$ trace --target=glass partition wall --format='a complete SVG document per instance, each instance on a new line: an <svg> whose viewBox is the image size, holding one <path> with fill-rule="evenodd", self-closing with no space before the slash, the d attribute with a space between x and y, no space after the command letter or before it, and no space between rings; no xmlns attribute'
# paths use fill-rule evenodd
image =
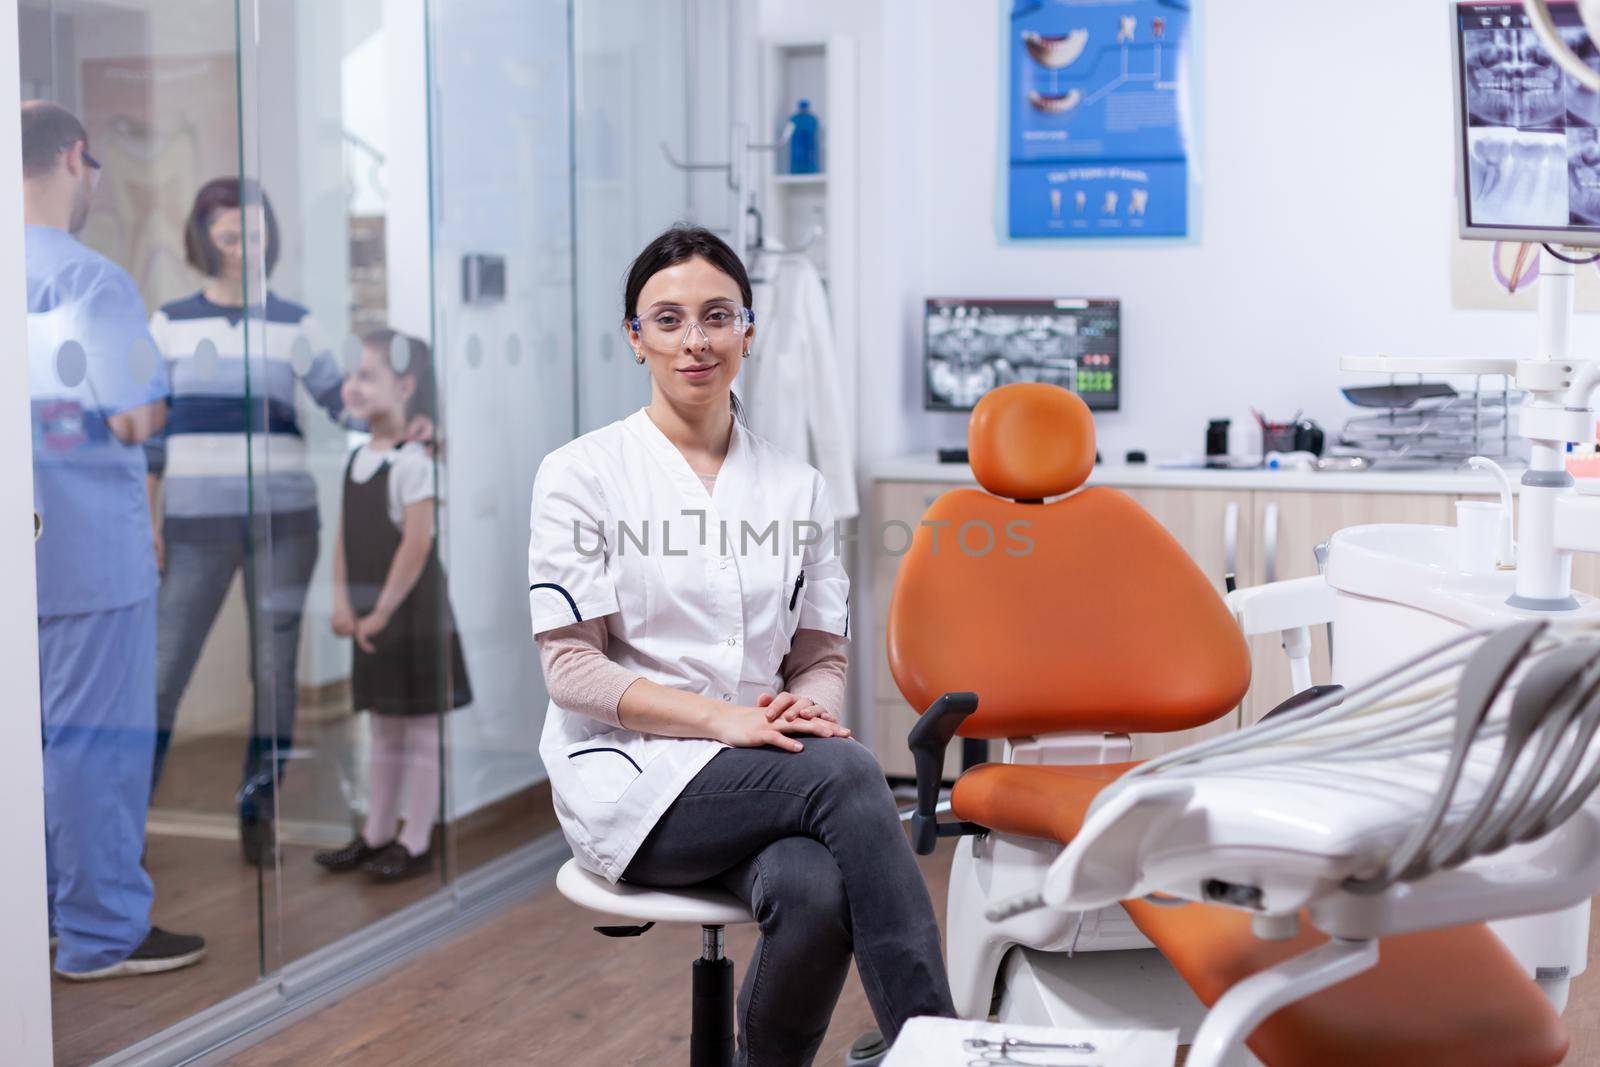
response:
<svg viewBox="0 0 1600 1067"><path fill-rule="evenodd" d="M308 963L337 970L343 952L474 879L506 871L556 826L537 744L547 701L524 606L526 534L533 472L547 451L646 402L649 379L627 356L618 328L622 277L631 256L658 230L684 217L726 229L736 217L720 179L674 169L663 152L725 156L733 48L726 0L19 0L22 94L43 126L24 124L34 462L42 525L38 559L47 819L57 968L83 980L136 956L185 963L194 941L143 941L149 927L205 939L203 959L167 972L53 983L56 1062L74 1065L161 1047L207 1009Z"/></svg>

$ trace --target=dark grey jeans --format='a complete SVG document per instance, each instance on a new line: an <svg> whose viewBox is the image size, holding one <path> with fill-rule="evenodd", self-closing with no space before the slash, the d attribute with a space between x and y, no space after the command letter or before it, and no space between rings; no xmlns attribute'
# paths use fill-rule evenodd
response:
<svg viewBox="0 0 1600 1067"><path fill-rule="evenodd" d="M731 748L717 754L667 810L625 870L625 881L665 889L715 881L749 904L762 933L739 992L739 1060L748 1067L810 1063L823 1038L854 953L869 1002L885 1038L892 1041L906 1020L916 1015L955 1015L941 954L938 928L928 891L904 833L881 769L866 747L851 739L806 737L800 754L769 748Z"/></svg>
<svg viewBox="0 0 1600 1067"><path fill-rule="evenodd" d="M157 660L157 734L151 793L158 786L180 701L236 571L242 570L250 644L250 670L254 700L253 721L246 747L239 800L241 814L251 818L275 785L284 755L292 745L297 703L297 664L304 605L320 547L316 533L275 537L248 545L242 540L167 541L165 571L160 588Z"/></svg>

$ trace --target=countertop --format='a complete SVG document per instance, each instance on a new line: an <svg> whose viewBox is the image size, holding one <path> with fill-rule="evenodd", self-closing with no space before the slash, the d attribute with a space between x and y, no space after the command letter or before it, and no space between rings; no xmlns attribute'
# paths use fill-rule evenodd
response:
<svg viewBox="0 0 1600 1067"><path fill-rule="evenodd" d="M1471 471L1419 470L1332 472L1247 469L1168 469L1155 465L1097 464L1087 484L1134 488L1307 491L1363 493L1387 493L1496 494L1499 490L1490 474ZM874 481L904 481L976 484L970 467L964 463L940 463L935 453L918 453L881 461L870 469ZM1507 469L1516 492L1521 467Z"/></svg>

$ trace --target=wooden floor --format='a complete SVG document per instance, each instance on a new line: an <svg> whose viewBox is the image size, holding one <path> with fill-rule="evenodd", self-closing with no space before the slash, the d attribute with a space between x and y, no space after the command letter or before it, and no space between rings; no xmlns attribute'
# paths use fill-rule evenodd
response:
<svg viewBox="0 0 1600 1067"><path fill-rule="evenodd" d="M68 1067L93 1062L254 985L260 977L333 942L440 889L440 871L395 885L376 885L361 875L329 875L310 860L317 846L283 845L278 867L261 872L243 862L239 841L153 833L148 839L146 866L157 889L152 922L170 930L204 935L209 953L199 965L171 973L81 984L53 980L52 997L56 1063ZM453 872L468 871L556 828L546 785L473 815L451 829L446 855ZM211 739L174 748L156 805L165 811L231 815L242 743L234 739ZM282 799L286 818L349 820L348 809L332 807L328 797L337 796L336 773L327 768L297 767Z"/></svg>
<svg viewBox="0 0 1600 1067"><path fill-rule="evenodd" d="M690 964L699 951L699 931L688 927L658 927L637 940L607 941L590 931L590 919L552 890L524 903L303 1022L228 1060L230 1067L438 1067L442 1065L666 1065L686 1062ZM1567 1065L1600 1065L1600 968L1599 964L1576 982L1565 1018L1574 1038ZM855 1036L874 1025L859 980L853 971L816 1063L837 1067ZM948 841L921 863L942 918L951 848ZM741 978L756 937L749 926L729 929L728 952ZM1600 946L1600 917L1591 928L1591 958Z"/></svg>

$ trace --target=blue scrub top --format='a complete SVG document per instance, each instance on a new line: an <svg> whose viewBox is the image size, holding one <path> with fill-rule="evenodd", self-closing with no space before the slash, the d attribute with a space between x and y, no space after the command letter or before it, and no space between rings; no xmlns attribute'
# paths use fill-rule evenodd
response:
<svg viewBox="0 0 1600 1067"><path fill-rule="evenodd" d="M43 535L35 545L39 615L76 614L124 607L151 596L158 586L146 485L146 461L141 446L123 444L110 432L108 417L169 396L166 371L148 331L145 307L133 279L120 267L58 228L28 225L25 232L35 508L41 515Z"/></svg>

